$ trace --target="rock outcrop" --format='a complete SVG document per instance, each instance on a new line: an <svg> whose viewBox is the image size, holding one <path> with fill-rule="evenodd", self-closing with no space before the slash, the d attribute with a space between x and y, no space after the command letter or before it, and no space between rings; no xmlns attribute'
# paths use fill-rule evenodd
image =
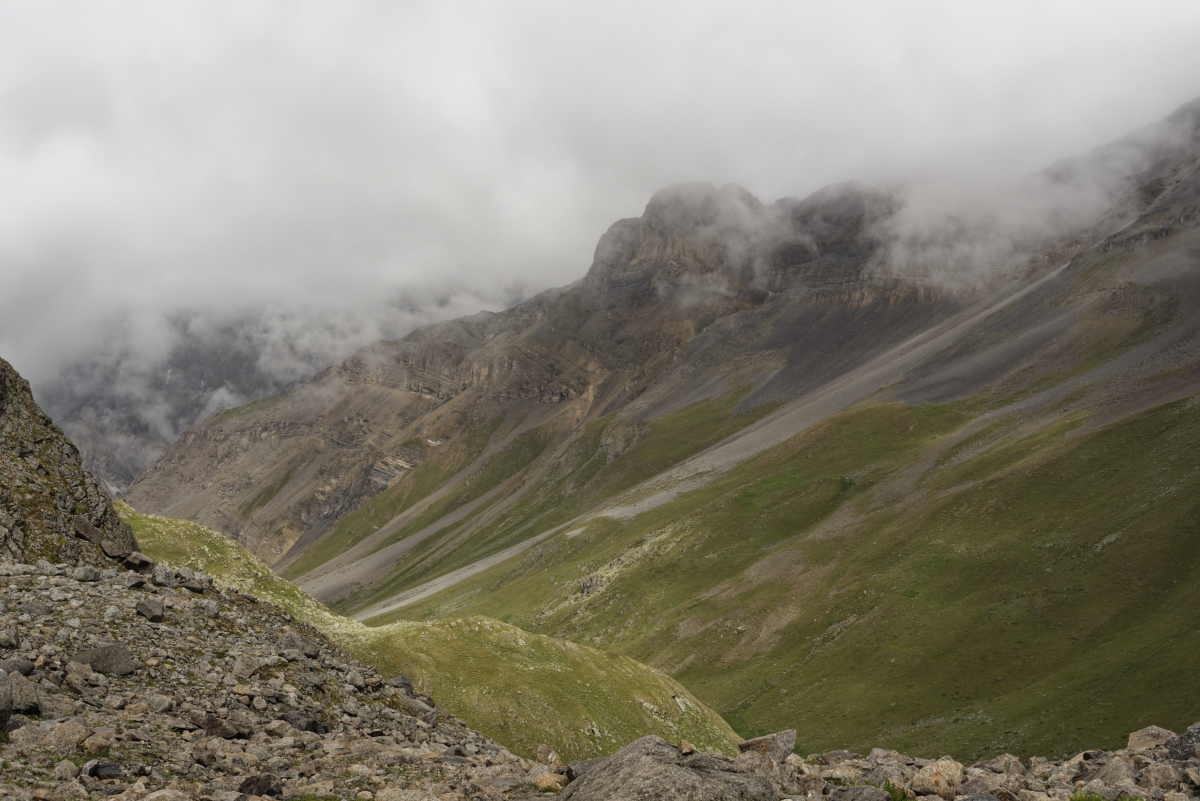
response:
<svg viewBox="0 0 1200 801"><path fill-rule="evenodd" d="M5 361L0 358L0 557L17 562L34 562L39 559L74 565L108 566L138 550L137 542L128 526L120 520L107 493L83 466L78 450L34 401L28 383Z"/></svg>

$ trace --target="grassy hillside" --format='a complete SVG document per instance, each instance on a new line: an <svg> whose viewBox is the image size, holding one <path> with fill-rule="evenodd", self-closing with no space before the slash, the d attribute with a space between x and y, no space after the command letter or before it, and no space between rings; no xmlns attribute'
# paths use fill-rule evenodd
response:
<svg viewBox="0 0 1200 801"><path fill-rule="evenodd" d="M846 410L739 467L712 485L630 520L593 519L575 536L557 535L511 561L372 623L478 614L502 617L526 628L629 654L677 676L746 736L793 726L800 731L797 751L882 746L923 754L1064 753L1099 744L1119 748L1127 732L1152 723L1179 730L1200 718L1200 693L1191 677L1200 654L1200 407L1195 398L1161 406L1095 430L1068 397L1034 417L1009 415L988 396L956 403L918 406L877 402Z"/></svg>
<svg viewBox="0 0 1200 801"><path fill-rule="evenodd" d="M545 454L552 435L542 427L531 429L485 461L465 486L473 498L512 478L509 485L470 515L414 548L383 579L333 604L338 611L354 611L386 599L422 583L492 555L545 530L573 518L604 499L613 496L699 452L768 414L777 406L767 404L743 415L733 412L751 389L746 385L723 396L702 400L650 421L618 420L614 413L591 422L545 457L545 466L534 477L528 469L534 459ZM389 538L394 542L421 529L457 506L463 499L445 499ZM486 517L488 510L523 489L523 493L494 517Z"/></svg>
<svg viewBox="0 0 1200 801"><path fill-rule="evenodd" d="M219 586L238 589L274 602L308 621L342 644L355 658L375 664L386 676L406 674L438 701L472 726L518 753L530 755L538 743L547 742L568 759L604 755L644 734L655 733L676 742L682 736L701 746L731 751L738 739L726 723L674 680L625 656L598 651L478 616L432 623L400 623L372 629L334 614L292 584L285 581L235 543L198 524L136 513L128 504L116 502L121 517L131 525L144 552L155 559L212 573Z"/></svg>

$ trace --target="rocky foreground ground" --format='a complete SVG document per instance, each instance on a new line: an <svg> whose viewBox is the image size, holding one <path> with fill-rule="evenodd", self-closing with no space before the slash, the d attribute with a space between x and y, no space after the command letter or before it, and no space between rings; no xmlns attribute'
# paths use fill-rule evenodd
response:
<svg viewBox="0 0 1200 801"><path fill-rule="evenodd" d="M1088 751L1062 762L1005 755L967 767L948 757L927 761L876 748L867 756L835 751L802 759L794 754L795 731L745 742L737 759L646 736L607 758L562 765L551 748L540 748L535 761L512 754L443 710L402 676L385 680L373 667L350 660L334 642L272 604L239 593L216 589L208 576L151 562L134 551L110 569L92 565L0 564L0 713L7 739L0 753L0 798L114 798L165 801L188 798L241 801L250 797L379 799L383 801L527 798L560 791L572 799L827 799L831 801L899 801L900 797L980 801L1049 801L1087 792L1108 801L1124 797L1168 801L1195 798L1200 780L1200 723L1179 736L1155 727L1131 734L1128 748L1116 752Z"/></svg>

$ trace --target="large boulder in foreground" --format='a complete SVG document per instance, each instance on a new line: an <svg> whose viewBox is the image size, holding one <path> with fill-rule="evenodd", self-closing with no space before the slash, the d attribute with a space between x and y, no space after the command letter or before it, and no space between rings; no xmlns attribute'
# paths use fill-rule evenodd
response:
<svg viewBox="0 0 1200 801"><path fill-rule="evenodd" d="M654 735L648 735L637 740L591 768L568 787L560 797L577 801L607 801L618 798L633 801L775 801L778 797L769 780L762 776L741 772L729 758L698 752L684 754L675 746Z"/></svg>
<svg viewBox="0 0 1200 801"><path fill-rule="evenodd" d="M83 467L80 452L34 401L29 385L7 362L0 358L0 560L32 564L42 558L53 564L89 564L106 567L139 549L130 528L118 516L106 491Z"/></svg>

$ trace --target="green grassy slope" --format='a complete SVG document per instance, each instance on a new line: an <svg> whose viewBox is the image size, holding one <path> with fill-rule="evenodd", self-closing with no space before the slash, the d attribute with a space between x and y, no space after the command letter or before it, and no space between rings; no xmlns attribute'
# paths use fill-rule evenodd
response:
<svg viewBox="0 0 1200 801"><path fill-rule="evenodd" d="M375 664L386 676L408 674L440 703L473 726L517 753L531 754L538 743L547 742L568 760L608 754L635 738L651 732L675 741L683 736L700 746L732 751L737 739L727 724L674 680L623 655L606 653L481 617L425 623L402 623L371 629L335 614L283 579L235 543L196 523L138 514L128 504L117 501L118 513L131 525L144 552L155 559L212 573L220 586L234 588L274 602L333 637L355 658Z"/></svg>
<svg viewBox="0 0 1200 801"><path fill-rule="evenodd" d="M547 529L571 519L592 506L680 462L768 414L776 406L767 404L743 415L732 412L751 389L747 385L720 397L702 400L648 422L617 420L613 414L591 422L548 457L549 465L532 487L493 520L472 530L469 537L461 536L484 512L525 486L530 464L545 453L554 436L544 426L527 431L483 463L465 487L469 497L476 497L510 479L510 484L471 515L418 546L379 582L333 604L338 611L353 612L505 549ZM453 510L463 499L444 499L391 538L392 542L415 532Z"/></svg>
<svg viewBox="0 0 1200 801"><path fill-rule="evenodd" d="M793 726L800 730L799 750L883 746L924 754L1063 753L1099 743L1118 748L1127 732L1152 723L1179 730L1200 718L1200 691L1189 677L1200 658L1200 405L1187 400L1159 407L1098 430L1085 430L1086 415L1054 408L1035 420L1008 418L985 398L944 405L871 404L843 412L734 470L718 482L629 521L595 519L577 536L554 536L528 553L402 611L415 618L484 614L644 659L678 677L747 736Z"/></svg>

